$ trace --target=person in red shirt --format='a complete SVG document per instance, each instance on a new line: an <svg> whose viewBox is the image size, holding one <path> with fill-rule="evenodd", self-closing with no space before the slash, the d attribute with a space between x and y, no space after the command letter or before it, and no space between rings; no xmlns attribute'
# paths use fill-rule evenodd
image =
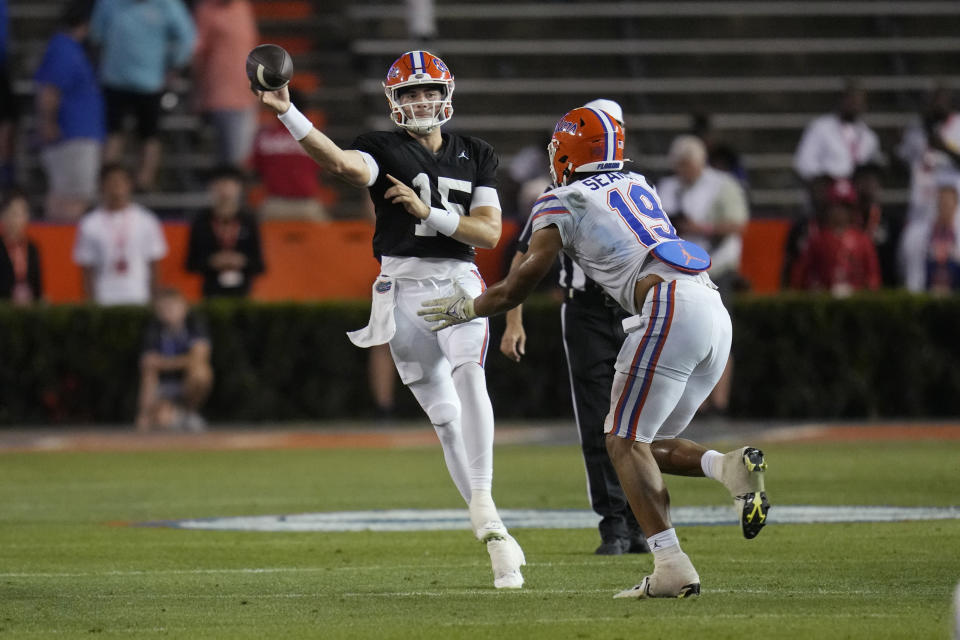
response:
<svg viewBox="0 0 960 640"><path fill-rule="evenodd" d="M253 7L249 0L202 0L196 4L195 13L197 40L193 66L198 109L209 119L216 133L217 164L241 167L248 161L257 120L257 101L250 91L243 65L238 64L260 40Z"/></svg>
<svg viewBox="0 0 960 640"><path fill-rule="evenodd" d="M26 231L29 221L29 207L25 192L13 187L7 196L0 201L0 300L8 300L17 305L27 305L42 299L42 287L38 248L27 238Z"/></svg>
<svg viewBox="0 0 960 640"><path fill-rule="evenodd" d="M835 296L842 297L859 290L877 290L881 282L879 264L876 250L871 239L854 221L858 214L856 191L848 179L834 181L827 193L827 211L822 223L812 231L807 245L796 262L792 278L792 285L797 289L830 291Z"/></svg>
<svg viewBox="0 0 960 640"><path fill-rule="evenodd" d="M266 219L303 219L321 221L329 219L327 208L335 202L335 194L321 185L317 165L296 140L292 139L284 125L277 118L272 118L271 123L260 130L254 140L252 167L261 179L266 195L260 214ZM291 99L303 105L304 97L291 88Z"/></svg>

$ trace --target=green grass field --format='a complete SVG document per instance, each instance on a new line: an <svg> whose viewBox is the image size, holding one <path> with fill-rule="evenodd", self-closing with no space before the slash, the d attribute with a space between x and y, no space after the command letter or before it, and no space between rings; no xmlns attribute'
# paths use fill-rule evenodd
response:
<svg viewBox="0 0 960 640"><path fill-rule="evenodd" d="M590 553L599 541L595 530L514 530L527 555L527 587L515 593L494 590L485 549L466 532L365 533L278 533L220 532L117 526L116 522L355 509L460 507L460 500L447 477L439 448L394 450L315 450L131 453L49 453L0 455L0 637L170 636L188 638L713 638L949 638L951 593L960 577L960 521L879 524L769 525L755 541L744 541L736 527L687 527L678 533L702 577L703 595L697 600L623 601L610 596L637 581L653 566L649 556L596 557ZM960 441L919 443L781 444L764 446L770 464L767 485L775 509L777 504L837 504L943 506L960 504ZM575 447L510 446L497 448L495 495L501 508L586 508L582 462ZM668 478L674 505L725 505L725 490L709 480Z"/></svg>

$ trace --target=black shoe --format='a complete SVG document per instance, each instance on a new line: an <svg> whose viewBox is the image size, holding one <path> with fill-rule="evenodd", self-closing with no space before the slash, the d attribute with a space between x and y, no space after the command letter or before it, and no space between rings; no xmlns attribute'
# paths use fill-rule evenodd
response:
<svg viewBox="0 0 960 640"><path fill-rule="evenodd" d="M630 545L630 540L623 538L613 538L602 543L594 552L597 555L621 555L628 552Z"/></svg>

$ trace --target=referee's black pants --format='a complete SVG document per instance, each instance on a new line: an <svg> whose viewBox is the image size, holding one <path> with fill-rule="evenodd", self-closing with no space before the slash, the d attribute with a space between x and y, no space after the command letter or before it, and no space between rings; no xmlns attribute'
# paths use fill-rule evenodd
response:
<svg viewBox="0 0 960 640"><path fill-rule="evenodd" d="M608 456L605 443L604 421L609 409L615 362L625 338L621 323L627 314L618 307L614 308L604 303L603 296L584 295L579 297L576 293L561 306L562 328L574 409L586 471L588 493L593 510L602 518L598 528L604 543L617 538L625 539L642 535L625 497L614 468Z"/></svg>

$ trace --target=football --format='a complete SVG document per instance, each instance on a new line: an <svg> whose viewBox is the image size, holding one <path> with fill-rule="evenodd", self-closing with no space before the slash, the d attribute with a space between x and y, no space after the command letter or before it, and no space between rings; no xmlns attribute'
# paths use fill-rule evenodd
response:
<svg viewBox="0 0 960 640"><path fill-rule="evenodd" d="M246 72L252 89L264 91L275 91L283 88L288 84L293 74L293 62L289 53L280 46L273 44L263 44L254 48L248 55L246 61Z"/></svg>

